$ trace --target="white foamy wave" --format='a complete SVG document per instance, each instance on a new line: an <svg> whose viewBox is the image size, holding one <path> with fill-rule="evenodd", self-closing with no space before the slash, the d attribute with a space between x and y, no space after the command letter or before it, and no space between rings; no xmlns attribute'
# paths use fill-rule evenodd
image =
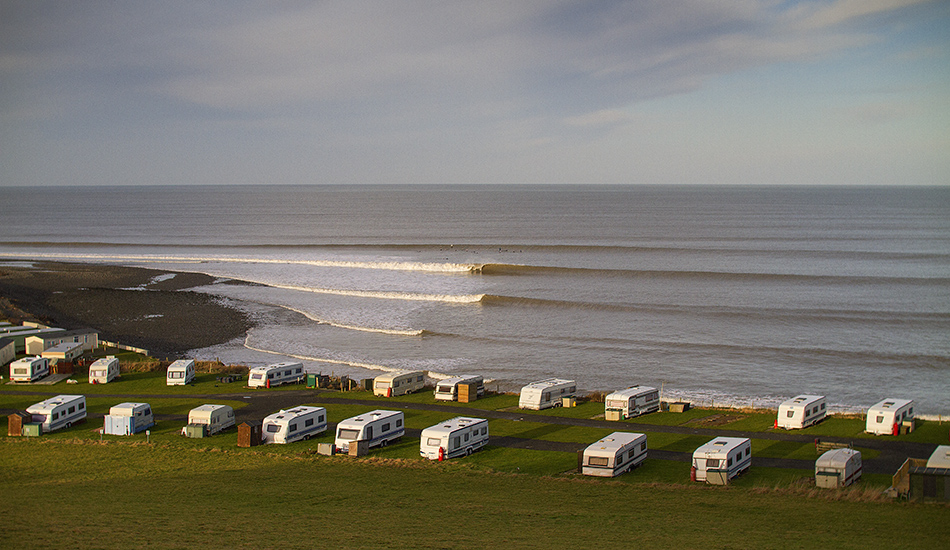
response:
<svg viewBox="0 0 950 550"><path fill-rule="evenodd" d="M410 336L419 336L423 334L424 330L413 330L389 329L347 325L320 319L302 310L287 306L280 305L279 307L298 313L317 323L344 329L365 332L395 335Z"/></svg>
<svg viewBox="0 0 950 550"><path fill-rule="evenodd" d="M432 294L390 291L380 291L358 290L335 289L308 287L293 285L267 284L255 281L248 281L280 289L345 296L395 300L436 302L451 303L480 303L485 296L484 294L460 295Z"/></svg>
<svg viewBox="0 0 950 550"><path fill-rule="evenodd" d="M456 373L446 373L433 371L429 370L431 371L427 371L428 377L437 381L443 380L449 378L460 376L460 374ZM496 380L489 378L483 378L483 383L492 383Z"/></svg>
<svg viewBox="0 0 950 550"><path fill-rule="evenodd" d="M188 256L153 255L84 254L66 253L13 253L3 254L8 256L53 259L67 259L108 262L123 261L141 262L207 263L211 262L224 263L255 264L304 265L319 267L331 267L401 271L417 271L439 273L466 273L477 272L482 268L480 264L457 263L445 262L445 263L386 261L305 260L244 257Z"/></svg>

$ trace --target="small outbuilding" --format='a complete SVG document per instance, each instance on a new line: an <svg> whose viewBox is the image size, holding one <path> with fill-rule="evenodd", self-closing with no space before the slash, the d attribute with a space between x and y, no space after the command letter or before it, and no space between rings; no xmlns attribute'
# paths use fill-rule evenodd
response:
<svg viewBox="0 0 950 550"><path fill-rule="evenodd" d="M815 462L815 479L817 487L834 488L848 486L860 479L862 472L862 459L860 451L848 448L831 449L821 455Z"/></svg>

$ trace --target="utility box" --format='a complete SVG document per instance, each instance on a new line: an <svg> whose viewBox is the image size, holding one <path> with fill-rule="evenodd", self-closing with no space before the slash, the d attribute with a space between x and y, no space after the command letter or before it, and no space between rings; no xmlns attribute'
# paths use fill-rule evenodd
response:
<svg viewBox="0 0 950 550"><path fill-rule="evenodd" d="M669 412L679 413L686 412L690 407L690 402L670 402L669 405Z"/></svg>
<svg viewBox="0 0 950 550"><path fill-rule="evenodd" d="M605 420L610 421L618 421L622 420L622 414L620 410L606 410L605 413Z"/></svg>
<svg viewBox="0 0 950 550"><path fill-rule="evenodd" d="M359 440L357 441L350 441L348 451L349 456L354 457L364 456L368 454L369 446L369 440Z"/></svg>
<svg viewBox="0 0 950 550"><path fill-rule="evenodd" d="M8 416L8 436L23 436L23 426L32 419L32 415L29 413L21 411L16 411Z"/></svg>
<svg viewBox="0 0 950 550"><path fill-rule="evenodd" d="M262 441L262 425L252 425L246 422L244 422L238 426L238 437L237 446L246 448L261 445Z"/></svg>
<svg viewBox="0 0 950 550"><path fill-rule="evenodd" d="M913 432L915 427L915 422L914 418L909 420L905 420L901 422L900 431L903 434L908 434Z"/></svg>
<svg viewBox="0 0 950 550"><path fill-rule="evenodd" d="M203 424L188 424L185 428L185 433L186 437L193 438L203 438L208 436L208 426Z"/></svg>
<svg viewBox="0 0 950 550"><path fill-rule="evenodd" d="M31 422L23 425L22 430L22 435L28 437L37 437L41 436L43 432L41 423L35 423Z"/></svg>
<svg viewBox="0 0 950 550"><path fill-rule="evenodd" d="M576 405L576 397L571 396L569 397L563 397L562 400L562 406L566 408L575 407Z"/></svg>
<svg viewBox="0 0 950 550"><path fill-rule="evenodd" d="M317 449L318 454L326 456L334 456L336 452L336 446L332 443L319 443Z"/></svg>
<svg viewBox="0 0 950 550"><path fill-rule="evenodd" d="M374 379L372 378L364 378L366 379L362 379L360 383L363 390L370 391L374 390L373 389L373 383Z"/></svg>

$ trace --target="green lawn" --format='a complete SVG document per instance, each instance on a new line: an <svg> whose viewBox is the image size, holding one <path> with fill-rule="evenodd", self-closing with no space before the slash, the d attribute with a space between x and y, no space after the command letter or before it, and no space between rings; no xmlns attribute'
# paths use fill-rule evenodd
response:
<svg viewBox="0 0 950 550"><path fill-rule="evenodd" d="M752 472L728 488L679 483L689 464L675 464L681 471L667 470L655 460L616 480L583 478L573 474L546 474L553 463L568 471L576 464L571 453L527 453L510 449L488 448L465 459L441 463L376 454L360 459L314 455L303 444L244 449L229 446L189 447L169 442L146 445L135 437L106 443L77 439L0 438L0 482L8 514L17 515L0 530L0 547L11 550L30 548L420 548L550 548L552 533L561 533L557 546L590 547L607 541L617 546L705 548L941 548L950 540L950 507L877 501L836 491L773 487L793 484L800 473L777 470L757 479ZM396 446L385 453L408 453L412 445ZM678 479L641 483L639 477Z"/></svg>

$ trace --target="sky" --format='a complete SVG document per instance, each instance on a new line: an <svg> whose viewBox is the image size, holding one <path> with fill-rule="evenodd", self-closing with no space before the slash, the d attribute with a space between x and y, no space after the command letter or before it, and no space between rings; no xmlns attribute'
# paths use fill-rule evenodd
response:
<svg viewBox="0 0 950 550"><path fill-rule="evenodd" d="M0 186L219 184L441 184L474 183L950 185L950 0L658 0L378 1L88 1L0 0Z"/></svg>

